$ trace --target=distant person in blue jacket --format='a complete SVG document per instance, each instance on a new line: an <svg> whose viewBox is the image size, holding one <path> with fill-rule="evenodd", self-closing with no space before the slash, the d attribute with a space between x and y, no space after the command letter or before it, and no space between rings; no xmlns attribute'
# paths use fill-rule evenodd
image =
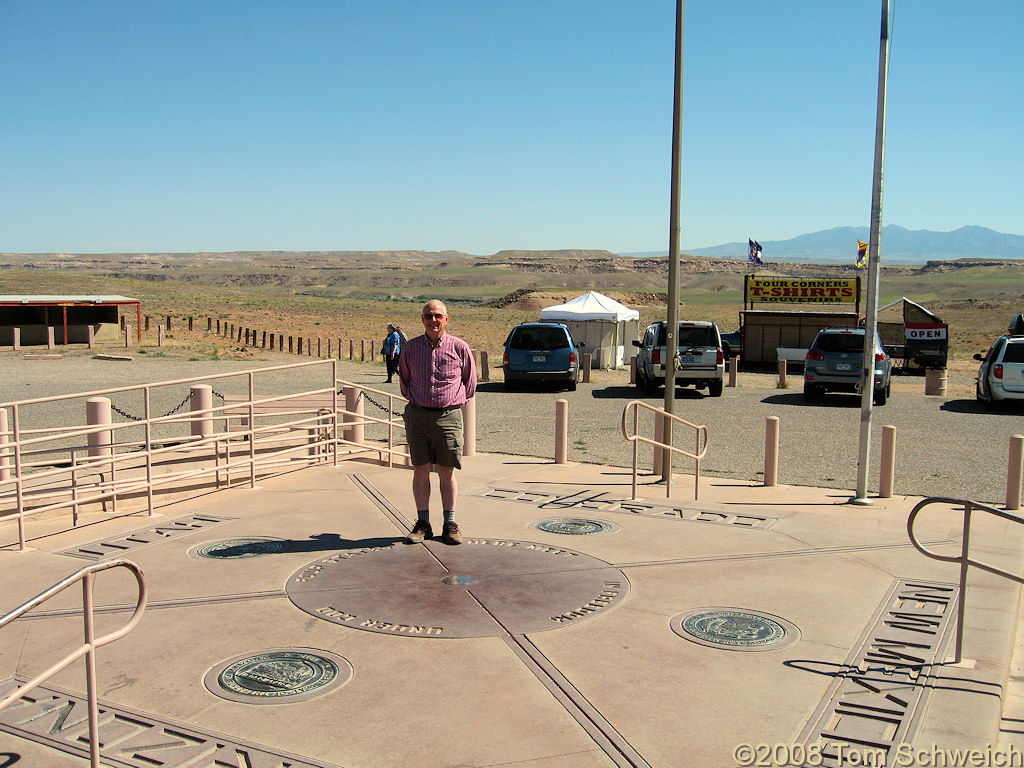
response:
<svg viewBox="0 0 1024 768"><path fill-rule="evenodd" d="M382 345L382 353L385 359L387 374L386 383L391 383L394 375L398 369L399 357L401 349L401 338L395 325L390 322L387 326L388 333Z"/></svg>

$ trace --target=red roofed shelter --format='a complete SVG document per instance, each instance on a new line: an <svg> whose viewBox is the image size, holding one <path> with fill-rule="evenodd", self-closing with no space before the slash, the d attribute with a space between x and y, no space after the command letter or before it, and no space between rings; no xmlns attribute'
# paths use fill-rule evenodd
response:
<svg viewBox="0 0 1024 768"><path fill-rule="evenodd" d="M13 328L20 328L20 342L25 345L44 345L48 343L48 328L54 328L54 339L57 344L88 343L88 327L92 326L95 332L101 324L119 323L120 306L134 306L136 310L136 322L137 336L141 343L141 300L117 295L0 295L0 344L13 345Z"/></svg>

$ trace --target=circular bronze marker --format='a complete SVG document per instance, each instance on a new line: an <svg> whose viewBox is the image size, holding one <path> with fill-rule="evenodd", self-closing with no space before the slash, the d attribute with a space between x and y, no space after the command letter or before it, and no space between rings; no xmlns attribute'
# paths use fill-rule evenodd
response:
<svg viewBox="0 0 1024 768"><path fill-rule="evenodd" d="M691 642L715 648L744 651L776 650L790 645L799 639L799 631L796 626L782 618L758 611L719 607L710 607L679 614L671 619L670 625L675 633Z"/></svg>
<svg viewBox="0 0 1024 768"><path fill-rule="evenodd" d="M287 703L305 700L324 694L346 682L351 677L352 667L346 659L330 652L299 648L284 648L267 650L235 657L219 664L209 671L204 678L204 685L215 695L232 701L256 704Z"/></svg>
<svg viewBox="0 0 1024 768"><path fill-rule="evenodd" d="M620 603L630 587L624 573L600 559L566 549L531 542L468 538L457 548L432 541L415 545L400 544L343 551L314 562L292 575L285 586L288 596L299 609L327 621L362 630L413 637L444 638L486 637L527 633L568 626L597 616Z"/></svg>

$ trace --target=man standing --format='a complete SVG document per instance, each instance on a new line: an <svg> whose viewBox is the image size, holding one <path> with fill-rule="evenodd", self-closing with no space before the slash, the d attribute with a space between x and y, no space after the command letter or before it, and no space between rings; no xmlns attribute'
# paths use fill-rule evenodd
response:
<svg viewBox="0 0 1024 768"><path fill-rule="evenodd" d="M385 359L387 376L386 383L391 383L394 374L397 370L399 356L401 343L399 334L395 325L388 322L387 329L387 335L382 345L382 353Z"/></svg>
<svg viewBox="0 0 1024 768"><path fill-rule="evenodd" d="M417 522L406 538L407 543L419 543L434 536L429 520L430 477L432 465L436 463L444 518L442 540L447 544L461 544L462 536L455 519L455 508L458 490L453 470L460 469L463 444L463 421L460 407L475 395L477 380L475 363L471 349L465 341L446 332L449 316L445 306L440 300L432 300L423 307L421 319L426 333L410 340L399 356L399 374L401 394L410 401L404 412L407 438L413 467L413 495L417 510Z"/></svg>

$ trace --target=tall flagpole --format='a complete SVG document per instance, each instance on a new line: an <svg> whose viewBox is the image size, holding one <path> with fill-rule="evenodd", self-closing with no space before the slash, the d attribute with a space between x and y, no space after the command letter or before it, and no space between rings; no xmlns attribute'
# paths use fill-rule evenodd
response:
<svg viewBox="0 0 1024 768"><path fill-rule="evenodd" d="M675 373L674 364L678 347L678 295L681 221L680 217L682 128L683 56L683 14L684 0L676 0L675 62L671 175L669 259L667 300L666 359L663 363L665 370L665 385L664 410L670 414L674 413ZM671 483L673 453L665 448L662 466L662 475L665 483ZM665 444L672 444L671 420L666 419L663 434Z"/></svg>
<svg viewBox="0 0 1024 768"><path fill-rule="evenodd" d="M887 75L888 71L890 25L889 0L882 0L878 88L871 215L871 229L868 252L868 276L865 331L865 341L861 385L861 415L856 496L851 499L851 503L867 505L872 503L867 494L870 454L871 423L874 388L874 367L876 348L877 316L877 298L879 283L879 257L881 229Z"/></svg>

